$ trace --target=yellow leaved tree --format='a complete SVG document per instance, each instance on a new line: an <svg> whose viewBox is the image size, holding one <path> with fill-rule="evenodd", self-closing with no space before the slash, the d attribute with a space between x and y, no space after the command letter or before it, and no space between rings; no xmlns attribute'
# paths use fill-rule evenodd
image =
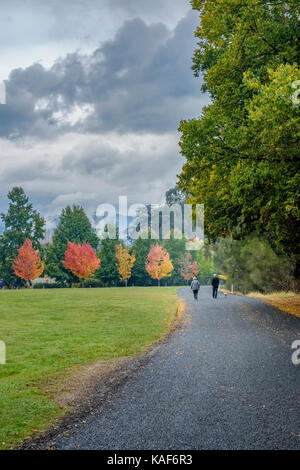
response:
<svg viewBox="0 0 300 470"><path fill-rule="evenodd" d="M125 285L127 288L127 284L128 280L131 276L132 267L133 267L135 260L136 259L134 254L130 255L130 254L127 248L123 247L122 245L118 245L116 249L116 256L118 269L120 277L124 282L125 280Z"/></svg>

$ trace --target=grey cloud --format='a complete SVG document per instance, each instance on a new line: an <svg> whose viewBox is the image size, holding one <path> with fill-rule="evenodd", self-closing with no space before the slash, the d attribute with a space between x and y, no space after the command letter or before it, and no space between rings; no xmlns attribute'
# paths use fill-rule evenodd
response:
<svg viewBox="0 0 300 470"><path fill-rule="evenodd" d="M59 60L49 71L37 63L24 70L19 69L12 72L7 83L7 106L0 106L0 135L13 138L25 135L34 135L47 138L64 133L71 129L82 132L108 132L114 130L120 132L164 132L176 129L187 108L195 114L201 114L200 82L194 78L190 68L195 42L193 32L198 21L196 13L191 11L177 26L171 33L163 24L147 25L140 18L125 22L114 39L105 42L91 55L70 54ZM67 120L61 120L57 113L72 113L74 106L93 105L93 111L83 119L72 125ZM42 100L46 101L44 107L35 107ZM202 102L206 104L207 98L202 96Z"/></svg>
<svg viewBox="0 0 300 470"><path fill-rule="evenodd" d="M39 56L35 56L37 44L41 52L41 45L44 51L49 54L49 46L59 51L81 48L90 50L100 42L114 34L124 21L138 16L142 18L148 23L160 21L173 28L180 18L184 16L190 7L188 0L56 0L1 0L0 31L0 42L2 47L11 51L16 55L20 47L24 48L23 55L32 55L34 60L45 60L44 53L38 52ZM69 47L65 49L64 44Z"/></svg>
<svg viewBox="0 0 300 470"><path fill-rule="evenodd" d="M88 145L75 148L65 156L62 160L61 166L63 170L75 171L79 172L83 175L100 174L107 174L108 169L111 173L113 166L122 163L122 156L119 150L101 144L95 145Z"/></svg>
<svg viewBox="0 0 300 470"><path fill-rule="evenodd" d="M45 178L49 180L56 178L60 175L53 175L51 166L48 161L39 161L38 166L35 161L30 164L26 163L13 168L5 169L0 173L0 182L4 183L9 180L12 183L21 181L22 183L30 181L34 181L37 179Z"/></svg>
<svg viewBox="0 0 300 470"><path fill-rule="evenodd" d="M181 162L178 154L176 133L163 136L148 135L141 137L132 135L123 139L119 136L109 135L110 143L106 144L103 136L98 138L87 136L83 139L78 135L70 135L66 136L67 143L62 138L59 143L52 146L47 142L43 144L32 141L32 150L27 149L28 155L32 154L31 158L24 159L20 148L14 143L7 142L1 149L11 157L15 154L15 166L12 158L9 165L0 176L1 188L0 207L5 206L6 202L5 196L12 185L22 186L30 198L42 213L48 217L56 217L65 205L71 203L82 204L91 214L100 203L116 203L120 194L128 195L129 203L153 203L160 202L166 189L173 185ZM59 154L52 158L52 152L56 147ZM46 160L46 153L49 146L49 154Z"/></svg>
<svg viewBox="0 0 300 470"><path fill-rule="evenodd" d="M119 194L127 194L131 203L153 203L162 201L165 190L174 184L182 162L178 150L176 130L180 120L200 114L202 105L207 103L208 97L200 94L200 81L194 78L190 69L191 59L196 42L193 32L198 22L197 13L189 12L173 30L166 22L167 10L179 5L180 1L130 0L104 0L98 2L120 15L122 25L112 39L103 41L89 53L74 52L57 59L54 65L48 69L37 63L26 68L13 70L7 82L7 104L0 107L0 143L4 164L0 171L1 193L0 203L1 209L7 202L5 196L12 184L22 185L38 209L48 217L56 217L62 207L68 203L82 203L90 215L101 202L117 203ZM92 10L92 1L81 2L74 0L74 10L69 9L70 18L66 18L66 34L68 38L70 24L76 25L78 13L84 5ZM51 1L39 3L53 9L53 17L61 15L69 1L59 2ZM59 37L63 30L63 20L51 25L53 34ZM143 19L132 17L144 9ZM155 23L148 21L158 14ZM159 19L158 11L163 11L164 15ZM11 0L16 6L18 0ZM85 34L84 28L78 34Z"/></svg>

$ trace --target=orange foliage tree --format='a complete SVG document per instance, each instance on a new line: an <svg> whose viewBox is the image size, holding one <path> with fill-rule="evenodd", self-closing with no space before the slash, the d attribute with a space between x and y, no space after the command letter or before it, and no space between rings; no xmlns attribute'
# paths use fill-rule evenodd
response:
<svg viewBox="0 0 300 470"><path fill-rule="evenodd" d="M39 277L43 273L44 269L44 264L40 258L40 254L33 248L31 239L26 239L23 245L18 249L18 253L19 253L12 266L15 275L30 283L33 280Z"/></svg>
<svg viewBox="0 0 300 470"><path fill-rule="evenodd" d="M68 247L65 253L65 258L62 262L66 268L70 270L73 274L79 278L79 279L84 280L93 275L95 271L99 268L101 262L99 258L97 258L96 252L89 243L77 244L68 241Z"/></svg>
<svg viewBox="0 0 300 470"><path fill-rule="evenodd" d="M131 277L131 271L133 266L136 259L134 254L132 255L131 256L127 248L123 247L122 245L118 245L116 249L116 256L118 269L120 276L121 279L125 281L126 288L128 279Z"/></svg>
<svg viewBox="0 0 300 470"><path fill-rule="evenodd" d="M148 273L152 279L158 279L158 286L160 286L160 279L171 276L171 272L174 270L173 265L170 259L169 253L165 250L158 244L152 246L150 251L148 254L147 259L145 264L145 268Z"/></svg>
<svg viewBox="0 0 300 470"><path fill-rule="evenodd" d="M197 274L199 273L199 269L197 261L193 262L192 261L192 256L190 252L188 252L188 254L183 256L181 260L180 261L180 269L181 267L180 273L184 280L188 281L193 279L193 277L198 275Z"/></svg>

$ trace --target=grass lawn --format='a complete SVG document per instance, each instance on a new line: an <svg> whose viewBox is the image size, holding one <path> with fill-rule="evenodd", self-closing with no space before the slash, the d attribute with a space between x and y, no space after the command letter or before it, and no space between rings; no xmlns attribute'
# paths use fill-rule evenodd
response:
<svg viewBox="0 0 300 470"><path fill-rule="evenodd" d="M0 449L7 449L19 443L36 430L45 430L53 420L66 412L40 390L39 384L44 381L63 374L68 375L75 366L91 363L100 359L108 360L112 358L131 355L141 352L144 347L156 341L167 331L169 322L176 312L177 302L177 288L131 288L91 289L76 289L0 291L0 339L7 344L6 365L0 365Z"/></svg>

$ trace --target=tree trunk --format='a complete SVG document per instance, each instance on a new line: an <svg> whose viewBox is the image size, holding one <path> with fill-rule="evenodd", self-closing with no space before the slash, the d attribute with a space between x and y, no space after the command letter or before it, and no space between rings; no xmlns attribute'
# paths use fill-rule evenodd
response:
<svg viewBox="0 0 300 470"><path fill-rule="evenodd" d="M158 287L160 287L160 279L158 279Z"/></svg>
<svg viewBox="0 0 300 470"><path fill-rule="evenodd" d="M127 289L127 285L128 281L129 280L125 279L125 286Z"/></svg>
<svg viewBox="0 0 300 470"><path fill-rule="evenodd" d="M294 274L295 276L296 286L296 291L299 291L300 289L300 260L298 259L297 258L296 262Z"/></svg>

